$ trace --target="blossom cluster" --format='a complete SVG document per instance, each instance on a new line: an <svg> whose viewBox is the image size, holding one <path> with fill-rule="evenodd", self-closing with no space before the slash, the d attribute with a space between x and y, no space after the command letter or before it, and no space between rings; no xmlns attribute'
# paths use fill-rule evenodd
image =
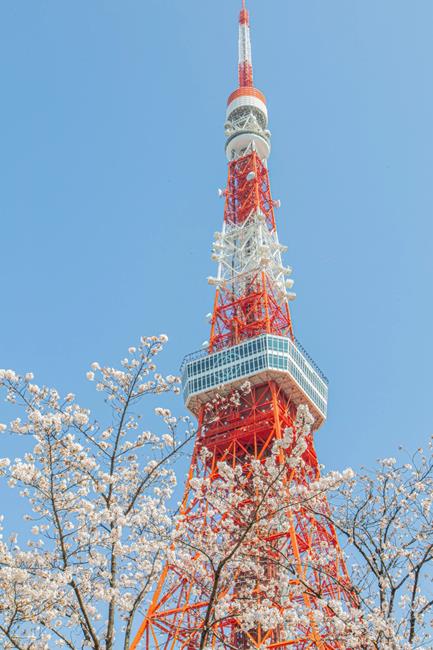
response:
<svg viewBox="0 0 433 650"><path fill-rule="evenodd" d="M156 360L167 340L165 334L158 337L143 337L137 347L131 347L118 368L92 363L86 377L104 397L106 421L93 419L90 410L79 405L71 392L62 397L56 389L37 385L31 373L21 376L11 370L0 370L0 385L8 402L21 413L10 422L0 424L2 435L28 436L31 446L23 458L0 458L0 471L11 488L16 488L30 506L26 515L30 534L22 540L16 533L5 535L0 541L0 647L45 650L55 647L113 648L116 642L128 647L135 617L144 611L147 599L162 568L170 538L172 515L169 505L177 481L173 463L194 432L188 419L174 417L169 410L158 407L157 433L144 428L144 416L154 418L143 398L179 392L179 378L172 375L163 376L157 369Z"/></svg>
<svg viewBox="0 0 433 650"><path fill-rule="evenodd" d="M395 457L380 459L375 470L363 470L338 489L332 500L334 505L333 522L342 540L346 540L348 553L351 559L353 579L357 585L365 617L374 633L378 647L385 650L407 650L433 647L433 591L433 440L431 439L426 450L420 448L411 456L401 448L402 455L399 462Z"/></svg>

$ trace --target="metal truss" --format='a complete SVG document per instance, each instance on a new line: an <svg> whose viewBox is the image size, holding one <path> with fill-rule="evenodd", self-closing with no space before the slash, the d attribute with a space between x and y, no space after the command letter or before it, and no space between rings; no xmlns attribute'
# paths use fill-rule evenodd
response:
<svg viewBox="0 0 433 650"><path fill-rule="evenodd" d="M296 296L286 289L292 287L294 281L285 279L292 273L292 268L283 266L281 254L287 249L279 241L275 225L274 206L270 191L268 168L253 149L230 163L226 196L223 231L216 233L211 258L219 264L217 276L207 280L217 287L209 348L210 352L264 333L271 333L293 337L288 301Z"/></svg>
<svg viewBox="0 0 433 650"><path fill-rule="evenodd" d="M184 566L174 562L167 564L161 577L150 607L131 649L140 648L147 650L197 650L210 599L213 580L212 567L203 555L195 550L195 541L204 527L214 527L219 523L209 517L206 501L190 494L189 483L194 476L218 479L218 463L223 460L232 465L243 465L247 473L246 459L251 463L251 457L263 461L268 454L274 440L281 437L285 428L294 426L295 407L275 383L269 382L252 390L237 403L230 403L220 412L204 407L199 419L200 426L182 508L182 514L188 523L185 544L191 543L190 561ZM317 599L332 599L352 607L357 605L356 597L351 586L334 528L326 520L314 516L307 508L290 509L290 487L292 482L307 484L319 476L319 467L311 435L303 457L304 463L302 471L288 472L286 478L287 492L281 494L282 513L287 501L287 511L280 527L265 539L270 550L268 555L285 556L291 568L291 584L295 595L272 604L282 612L291 610L297 603L301 603L306 616L296 624L289 623L272 630L253 629L247 632L241 628L235 616L214 622L211 648L218 650L243 650L263 647L301 650L316 648L320 650L342 650L347 647L336 639L331 640L330 623L334 614L330 609L327 618L316 618ZM235 602L242 587L242 575L233 576L233 586L218 593L218 599L231 599ZM327 562L318 569L317 559L323 543L334 549ZM269 571L278 571L278 563L269 557ZM204 447L211 452L204 461L199 451ZM251 545L250 553L260 555L260 550ZM322 506L327 513L328 507L324 498ZM257 599L265 598L259 590L256 595Z"/></svg>

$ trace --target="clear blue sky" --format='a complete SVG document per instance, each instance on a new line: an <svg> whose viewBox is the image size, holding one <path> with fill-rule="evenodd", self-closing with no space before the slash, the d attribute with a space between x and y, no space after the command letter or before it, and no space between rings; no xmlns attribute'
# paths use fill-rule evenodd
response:
<svg viewBox="0 0 433 650"><path fill-rule="evenodd" d="M171 338L163 364L166 371L175 371L183 355L199 347L209 334L204 316L211 308L213 295L204 278L214 271L210 256L212 233L220 228L224 208L215 191L226 183L223 128L226 97L236 84L238 0L144 0L39 0L4 0L0 4L1 125L0 167L1 275L0 366L34 371L38 381L76 392L91 406L95 398L84 374L92 360L114 363L140 335L166 332ZM285 261L294 267L298 299L292 309L296 334L330 379L329 421L316 438L320 457L328 467L371 465L377 457L393 455L399 443L415 448L432 433L433 303L433 38L433 3L429 0L250 0L256 85L267 95L274 143L270 164L273 194L283 202L278 214L280 239L289 246ZM12 452L10 439L3 439L1 455Z"/></svg>

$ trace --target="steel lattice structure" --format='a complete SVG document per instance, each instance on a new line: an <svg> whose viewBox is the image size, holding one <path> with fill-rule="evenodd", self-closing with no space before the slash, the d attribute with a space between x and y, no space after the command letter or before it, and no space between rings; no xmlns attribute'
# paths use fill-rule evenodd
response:
<svg viewBox="0 0 433 650"><path fill-rule="evenodd" d="M193 540L198 530L214 524L208 518L205 501L196 498L189 488L191 478L207 476L212 480L218 475L217 463L222 460L241 467L246 458L265 459L274 441L281 438L285 429L294 427L298 406L306 403L315 420L314 432L326 418L328 388L326 379L294 337L289 306L296 296L292 291L291 268L283 265L282 254L287 248L279 243L274 213L279 203L272 200L267 162L270 152L270 136L265 96L253 86L249 15L243 0L239 23L239 88L229 96L225 128L228 165L228 182L221 194L225 199L223 231L215 233L212 258L218 265L217 275L207 279L216 289L209 342L206 349L184 359L182 380L186 405L198 419L198 432L182 509L188 524L188 536ZM216 621L212 647L218 650L270 647L297 650L347 648L329 633L329 620L316 620L317 595L339 601L345 606L357 606L333 526L302 508L287 518L287 527L275 533L273 543L294 561L295 572L294 583L301 587L299 596L307 615L302 623L284 625L272 630L241 630L235 617ZM161 576L150 607L131 648L150 650L198 650L200 634L210 598L209 585L191 572L169 562ZM309 433L302 471L287 476L287 492L281 492L281 505L288 501L291 480L305 485L320 475L312 433ZM247 379L252 388L219 411L215 396L226 395L242 386ZM324 571L316 572L312 560L324 542L334 550ZM236 598L236 579L232 591L223 595ZM204 461L200 452L204 447L210 452ZM308 581L315 589L301 589ZM289 611L290 604L278 606ZM198 555L191 559L201 562Z"/></svg>

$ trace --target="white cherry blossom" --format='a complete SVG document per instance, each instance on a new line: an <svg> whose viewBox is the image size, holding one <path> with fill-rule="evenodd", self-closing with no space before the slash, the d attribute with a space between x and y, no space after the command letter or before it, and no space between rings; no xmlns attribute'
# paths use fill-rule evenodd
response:
<svg viewBox="0 0 433 650"><path fill-rule="evenodd" d="M194 433L188 418L176 418L169 410L162 407L157 433L144 430L146 417L153 408L146 407L146 396L162 396L178 387L178 379L155 372L157 357L168 337L142 337L139 346L131 346L119 369L93 362L87 376L105 399L105 413L99 421L69 393L62 397L57 390L31 383L33 376L30 372L22 377L11 370L0 370L0 385L7 400L20 412L9 424L0 426L4 448L8 435L27 436L29 449L22 459L0 459L0 475L29 504L25 520L29 528L28 538L11 533L8 540L0 537L0 647L6 650L48 650L55 647L104 649L129 648L133 623L144 615L149 597L164 563L172 522L169 506L176 480L173 463Z"/></svg>

